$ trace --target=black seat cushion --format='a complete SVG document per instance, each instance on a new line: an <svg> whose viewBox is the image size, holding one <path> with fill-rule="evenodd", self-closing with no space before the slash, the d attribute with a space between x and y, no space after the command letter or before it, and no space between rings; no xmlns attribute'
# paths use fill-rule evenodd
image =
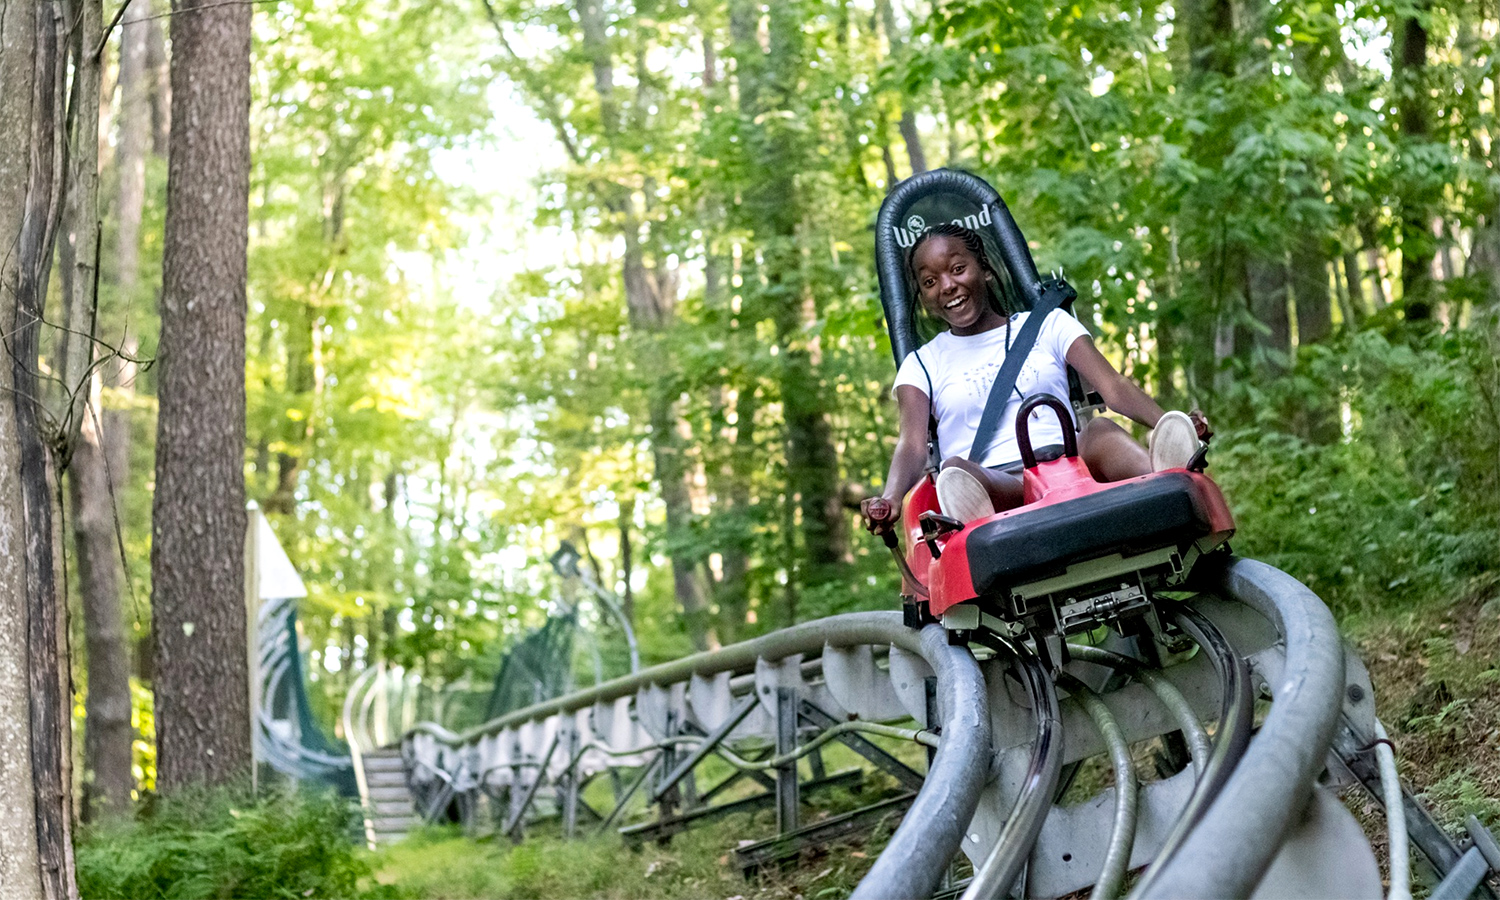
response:
<svg viewBox="0 0 1500 900"><path fill-rule="evenodd" d="M1070 564L1114 553L1130 555L1170 546L1179 546L1213 533L1210 500L1204 496L1204 488L1192 475L1181 471L1163 473L1079 498L1017 512L978 527L967 537L967 552L973 586L979 595L1063 573Z"/></svg>

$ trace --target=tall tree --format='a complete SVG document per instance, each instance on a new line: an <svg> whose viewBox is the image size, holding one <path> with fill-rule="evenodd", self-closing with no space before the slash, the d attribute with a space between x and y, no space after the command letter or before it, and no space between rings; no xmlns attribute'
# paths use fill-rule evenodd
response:
<svg viewBox="0 0 1500 900"><path fill-rule="evenodd" d="M52 494L39 372L39 336L64 181L63 129L66 18L61 7L50 4L10 4L0 7L0 133L7 136L0 144L0 324L5 330L0 419L0 638L7 650L0 665L0 702L7 724L0 768L0 797L6 813L5 837L0 838L0 884L17 896L59 899L76 896L70 836L71 815L68 716L70 706L62 624L64 614L54 573Z"/></svg>
<svg viewBox="0 0 1500 900"><path fill-rule="evenodd" d="M1407 321L1419 322L1432 318L1435 287L1431 272L1435 254L1432 220L1435 212L1434 189L1430 160L1423 151L1430 138L1431 121L1427 66L1429 40L1428 21L1432 9L1430 0L1415 0L1395 22L1392 49L1392 66L1401 135L1402 179L1400 234L1402 254L1402 303Z"/></svg>
<svg viewBox="0 0 1500 900"><path fill-rule="evenodd" d="M100 400L100 378L95 369L99 234L99 120L102 57L93 54L101 42L102 10L97 0L81 0L79 23L73 32L74 77L70 105L70 166L59 255L66 327L60 341L63 403L68 491L84 628L86 671L83 812L90 819L103 812L127 813L133 785L130 674L123 619L120 608L114 508L103 439L103 412Z"/></svg>
<svg viewBox="0 0 1500 900"><path fill-rule="evenodd" d="M243 553L246 528L244 475L245 409L246 257L248 218L251 6L202 0L179 2L171 26L172 127L170 138L159 365L156 483L153 505L152 593L159 786L167 792L202 783L225 783L249 776L250 736Z"/></svg>

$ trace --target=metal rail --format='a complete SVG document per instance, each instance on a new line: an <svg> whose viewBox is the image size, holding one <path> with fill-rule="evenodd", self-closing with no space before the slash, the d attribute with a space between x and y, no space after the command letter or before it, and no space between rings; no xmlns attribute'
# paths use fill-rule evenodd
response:
<svg viewBox="0 0 1500 900"><path fill-rule="evenodd" d="M1029 768L1018 799L989 855L976 871L962 900L988 900L999 897L1013 885L1035 842L1055 794L1062 762L1061 745L1061 717L1055 686L1041 662L1026 646L997 640L994 648L1013 657L1034 715L1036 730Z"/></svg>
<svg viewBox="0 0 1500 900"><path fill-rule="evenodd" d="M1272 624L1281 639L1285 658L1278 682L1268 685L1273 701L1269 714L1215 800L1184 839L1176 855L1153 868L1146 881L1131 894L1144 900L1214 896L1248 896L1263 877L1309 796L1331 744L1344 696L1344 648L1330 611L1309 589L1274 567L1241 558L1226 566L1213 581L1222 594L1255 610Z"/></svg>
<svg viewBox="0 0 1500 900"><path fill-rule="evenodd" d="M1309 590L1273 568L1246 559L1199 566L1203 599L1166 610L1201 650L1164 670L1099 648L1074 647L1075 661L1113 667L1131 679L1094 695L1080 686L1060 705L1052 676L1026 647L983 633L998 655L982 668L966 648L950 647L941 628L907 629L898 613L856 613L800 625L747 642L658 666L515 712L458 735L431 722L417 726L404 739L409 766L443 771L456 799L484 792L510 798L503 822L519 830L545 779L555 785L557 809L575 808L578 784L603 771L633 768L637 774L600 827L612 826L642 788L662 806L662 826L706 818L746 802L708 807L723 783L694 802L693 768L711 754L749 766L731 779L750 777L768 790L749 799L780 809L784 828L795 828L796 757L814 762L815 784L828 780L817 752L821 745L866 731L907 739L933 733L941 735L924 782L886 849L853 894L859 899L931 896L959 847L979 864L965 898L992 898L1014 888L1026 863L1026 890L1058 895L1096 883L1096 896L1113 894L1125 868L1151 864L1132 897L1249 896L1290 838L1302 848L1276 869L1329 870L1304 861L1321 840L1351 840L1323 803L1307 803L1330 748L1344 696L1344 650L1327 609ZM1052 806L1061 765L1105 751L1112 753L1120 789L1113 817L1086 817L1104 798L1066 809ZM1178 730L1187 738L1196 770L1130 789L1126 746ZM1274 700L1263 726L1250 738L1254 686ZM745 754L743 739L779 736L774 753ZM911 716L921 729L880 726ZM1200 721L1218 718L1211 746ZM889 646L889 671L873 662ZM832 714L798 712L825 702Z"/></svg>

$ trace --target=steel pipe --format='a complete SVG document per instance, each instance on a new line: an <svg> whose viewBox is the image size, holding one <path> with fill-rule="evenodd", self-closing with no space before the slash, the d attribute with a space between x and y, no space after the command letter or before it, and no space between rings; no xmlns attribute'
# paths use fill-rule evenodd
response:
<svg viewBox="0 0 1500 900"><path fill-rule="evenodd" d="M1094 723L1108 749L1115 777L1115 810L1111 833L1100 875L1090 895L1090 900L1112 900L1119 892L1127 872L1136 830L1138 802L1138 783L1129 747L1114 716L1099 695L1075 677L1064 673L1058 679L1058 684L1079 700Z"/></svg>
<svg viewBox="0 0 1500 900"><path fill-rule="evenodd" d="M1153 692L1176 721L1187 742L1196 774L1201 776L1212 751L1211 741L1188 701L1173 683L1158 671L1122 654L1089 645L1069 644L1068 651L1073 659L1114 668L1140 681Z"/></svg>
<svg viewBox="0 0 1500 900"><path fill-rule="evenodd" d="M1036 841L1057 789L1062 757L1061 717L1055 688L1044 666L1025 645L1016 645L996 638L994 648L1012 656L1036 718L1037 731L1028 768L1017 802L985 860L976 871L961 900L990 900L1001 897L1014 883Z"/></svg>
<svg viewBox="0 0 1500 900"><path fill-rule="evenodd" d="M1164 871L1190 833L1216 798L1245 751L1253 718L1253 699L1247 665L1213 623L1194 609L1182 609L1175 616L1176 624L1193 637L1201 649L1209 658L1220 680L1221 706L1215 741L1207 763L1198 778L1183 810L1159 849L1152 867L1133 892L1139 894L1148 889L1160 872Z"/></svg>
<svg viewBox="0 0 1500 900"><path fill-rule="evenodd" d="M1375 723L1377 742L1375 749L1379 770L1388 831L1389 865L1389 886L1387 900L1411 900L1410 879L1410 850L1402 792L1394 753L1388 734L1378 718Z"/></svg>
<svg viewBox="0 0 1500 900"><path fill-rule="evenodd" d="M1314 779L1322 769L1340 714L1344 684L1344 648L1330 611L1308 588L1274 567L1252 560L1236 559L1206 577L1206 583L1222 596L1245 604L1269 620L1282 637L1285 661L1277 682L1270 687L1274 701L1270 713L1218 795L1172 857L1154 867L1146 882L1132 894L1145 900L1250 895L1277 854L1297 814L1310 795Z"/></svg>
<svg viewBox="0 0 1500 900"><path fill-rule="evenodd" d="M992 749L986 689L980 668L967 648L949 646L945 632L935 624L921 630L919 652L936 673L942 738L920 792L885 849L852 894L853 900L876 900L932 896L960 845L978 804L980 793L988 775ZM890 613L896 623L900 621L900 613Z"/></svg>
<svg viewBox="0 0 1500 900"><path fill-rule="evenodd" d="M632 695L647 685L665 685L724 672L749 671L760 658L773 661L799 654L820 653L825 646L892 645L921 656L936 673L942 737L921 791L887 847L853 895L864 900L929 896L937 887L953 855L958 851L990 768L990 727L984 679L977 663L966 648L948 646L944 630L933 624L918 632L904 626L899 612L848 613L794 626L746 642L680 659L511 713L458 735L434 723L420 723L408 734L425 733L450 746L471 742L525 722L568 713ZM620 814L621 804L604 825Z"/></svg>
<svg viewBox="0 0 1500 900"><path fill-rule="evenodd" d="M554 699L526 707L458 734L431 722L415 724L410 731L428 733L451 745L498 733L505 728L560 713L568 713L635 694L642 687L686 681L695 674L705 678L722 672L751 671L758 657L773 661L795 655L820 652L824 646L893 645L925 657L919 633L904 626L899 612L861 612L840 615L803 623L714 651L706 651L646 669Z"/></svg>

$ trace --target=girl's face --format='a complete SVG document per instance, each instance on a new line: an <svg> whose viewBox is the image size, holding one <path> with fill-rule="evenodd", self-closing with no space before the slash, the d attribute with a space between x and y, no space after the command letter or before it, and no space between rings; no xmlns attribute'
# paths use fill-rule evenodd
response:
<svg viewBox="0 0 1500 900"><path fill-rule="evenodd" d="M959 238L938 234L922 243L912 259L921 303L928 313L948 323L951 332L956 335L973 335L993 328L1005 321L988 303L989 289L985 270L976 257Z"/></svg>

